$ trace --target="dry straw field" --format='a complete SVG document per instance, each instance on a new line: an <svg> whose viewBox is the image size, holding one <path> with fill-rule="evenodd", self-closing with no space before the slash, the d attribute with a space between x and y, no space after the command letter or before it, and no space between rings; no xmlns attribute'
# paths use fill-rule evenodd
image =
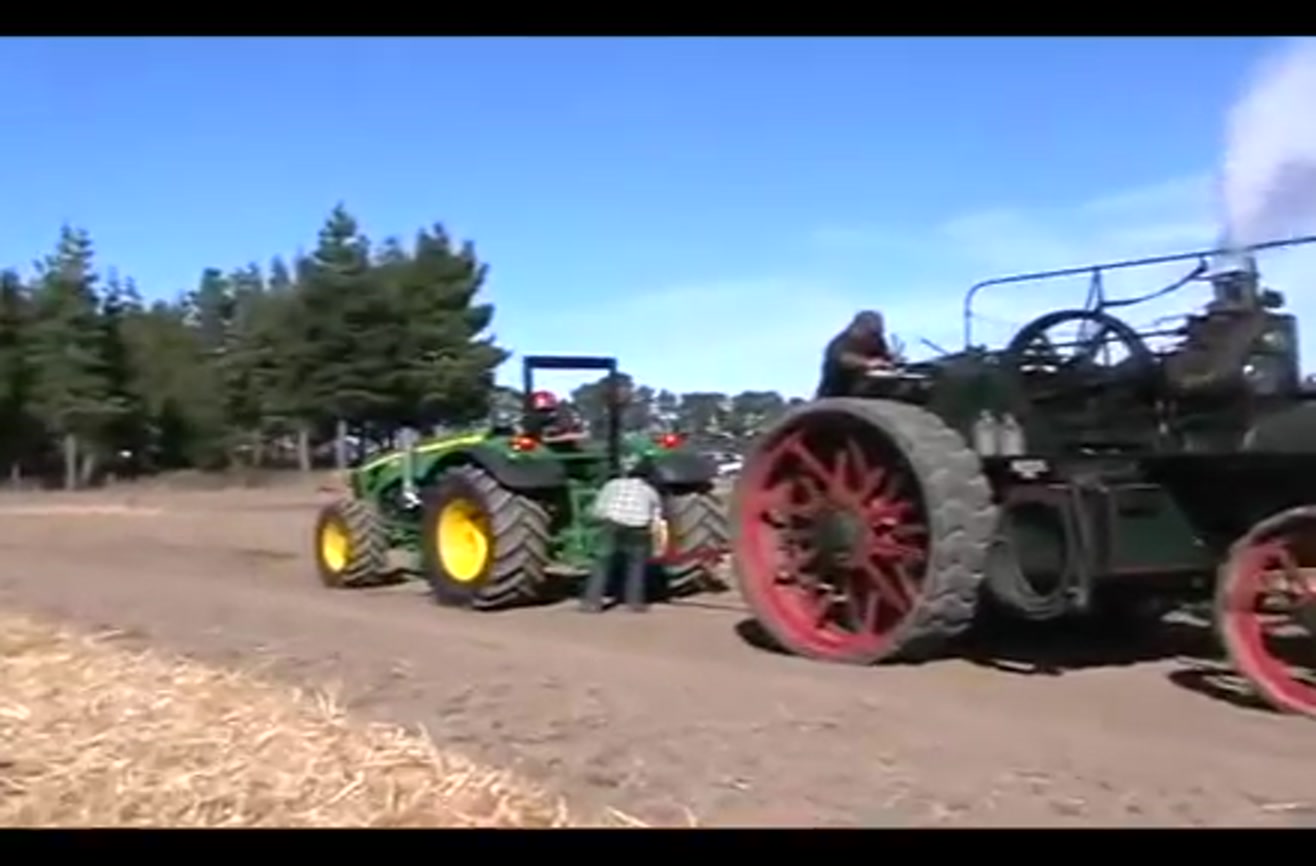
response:
<svg viewBox="0 0 1316 866"><path fill-rule="evenodd" d="M414 827L557 827L572 823L563 803L505 772L486 768L438 748L423 734L391 725L354 723L324 692L308 693L268 683L248 673L229 671L150 651L132 651L116 646L113 633L87 635L25 616L0 613L0 825L49 826L304 827L327 826Z"/></svg>

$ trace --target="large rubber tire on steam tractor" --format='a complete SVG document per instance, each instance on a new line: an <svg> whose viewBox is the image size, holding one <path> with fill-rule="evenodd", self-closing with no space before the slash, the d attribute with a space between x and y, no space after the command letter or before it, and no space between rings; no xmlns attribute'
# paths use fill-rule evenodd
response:
<svg viewBox="0 0 1316 866"><path fill-rule="evenodd" d="M819 660L857 664L935 656L973 624L997 513L977 455L937 417L915 406L884 400L829 398L808 403L785 414L758 441L737 484L732 515L735 571L742 594L761 627L786 651Z"/></svg>
<svg viewBox="0 0 1316 866"><path fill-rule="evenodd" d="M664 565L666 593L670 598L683 598L700 592L725 590L726 586L717 573L717 564L728 547L730 535L725 507L718 496L709 490L698 489L671 493L664 496L665 516L667 527L667 545L662 557L669 561Z"/></svg>
<svg viewBox="0 0 1316 866"><path fill-rule="evenodd" d="M1316 718L1316 506L1303 506L1284 511L1262 520L1232 545L1229 556L1220 569L1216 586L1215 619L1217 629L1234 669L1246 679L1266 702L1280 710Z"/></svg>
<svg viewBox="0 0 1316 866"><path fill-rule="evenodd" d="M426 492L419 539L422 571L440 605L486 610L497 609L537 600L546 582L549 559L550 519L542 503L501 486L490 474L474 466L459 466L444 471Z"/></svg>
<svg viewBox="0 0 1316 866"><path fill-rule="evenodd" d="M388 568L388 539L378 512L370 502L353 498L344 498L322 507L316 523L314 535L317 571L320 581L328 588L347 588L365 585L378 580Z"/></svg>

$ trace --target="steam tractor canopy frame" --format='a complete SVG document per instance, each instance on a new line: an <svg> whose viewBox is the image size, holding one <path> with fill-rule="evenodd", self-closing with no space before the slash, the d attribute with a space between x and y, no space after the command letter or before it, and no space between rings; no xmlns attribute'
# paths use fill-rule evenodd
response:
<svg viewBox="0 0 1316 866"><path fill-rule="evenodd" d="M1286 710L1316 713L1316 394L1305 386L1298 363L1298 324L1279 293L1261 288L1255 253L1316 242L1306 237L1260 245L1244 252L1216 249L999 278L978 283L965 295L965 349L870 376L863 396L822 399L794 408L767 429L748 454L733 496L734 568L744 597L761 626L786 650L822 660L865 664L941 654L985 612L1019 621L1100 615L1123 619L1187 600L1211 601L1219 634L1239 670L1269 702ZM1091 274L1093 289L1083 308L1048 311L1027 324L1000 350L972 345L972 301L986 288ZM1176 292L1197 280L1210 283L1214 299L1177 328L1141 332L1111 312ZM1102 274L1182 261L1193 265L1184 278L1141 297L1106 299ZM1078 326L1078 337L1052 338L1060 326ZM1150 336L1170 338L1169 348L1152 349Z"/></svg>
<svg viewBox="0 0 1316 866"><path fill-rule="evenodd" d="M717 468L674 435L622 438L618 362L612 357L533 355L522 358L524 400L519 423L410 443L355 467L349 474L349 494L321 509L315 532L319 579L328 587L366 586L390 575L390 552L411 554L440 604L479 610L493 610L542 600L561 591L563 575L589 567L595 557L599 529L588 517L597 490L626 463L650 481L663 497L666 530L652 564L671 595L723 589L717 570L728 544L725 513L713 489ZM540 370L584 370L604 373L605 430L602 441L578 429L564 431L544 415L557 404L550 394L534 391L534 372Z"/></svg>

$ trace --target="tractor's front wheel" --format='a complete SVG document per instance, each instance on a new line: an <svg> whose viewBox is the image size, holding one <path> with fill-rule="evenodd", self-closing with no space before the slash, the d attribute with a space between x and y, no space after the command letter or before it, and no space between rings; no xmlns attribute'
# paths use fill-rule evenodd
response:
<svg viewBox="0 0 1316 866"><path fill-rule="evenodd" d="M348 498L326 505L321 510L315 526L315 542L317 573L322 583L328 588L342 588L359 586L377 580L388 567L388 540L379 514L370 502Z"/></svg>
<svg viewBox="0 0 1316 866"><path fill-rule="evenodd" d="M440 605L486 610L535 600L544 586L549 558L550 525L548 513L541 503L502 487L490 474L470 465L446 470L426 493L420 533L421 568Z"/></svg>
<svg viewBox="0 0 1316 866"><path fill-rule="evenodd" d="M664 501L667 532L666 545L662 558L666 574L666 591L669 597L680 598L704 591L721 591L727 586L717 572L718 566L728 547L730 534L724 505L712 491L695 490L665 495Z"/></svg>
<svg viewBox="0 0 1316 866"><path fill-rule="evenodd" d="M1281 512L1258 523L1232 546L1228 559L1221 567L1217 583L1215 619L1220 638L1236 671L1248 680L1262 699L1279 710L1316 718L1316 506L1304 506Z"/></svg>
<svg viewBox="0 0 1316 866"><path fill-rule="evenodd" d="M889 401L835 398L815 401L788 412L763 435L747 459L736 488L732 520L736 530L733 547L736 576L747 605L768 635L789 652L821 660L861 664L934 655L973 623L996 513L977 455L937 417L917 407Z"/></svg>

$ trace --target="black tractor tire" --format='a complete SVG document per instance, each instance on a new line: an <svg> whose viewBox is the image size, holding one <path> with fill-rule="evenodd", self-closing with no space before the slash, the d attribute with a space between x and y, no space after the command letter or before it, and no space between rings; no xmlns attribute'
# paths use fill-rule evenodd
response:
<svg viewBox="0 0 1316 866"><path fill-rule="evenodd" d="M421 569L439 605L479 610L493 610L537 601L545 587L550 556L550 517L542 503L503 487L491 474L477 467L464 465L445 470L425 492L420 535ZM444 510L461 499L474 504L480 513L480 522L487 535L488 554L479 575L470 580L458 580L444 563L439 546L439 519Z"/></svg>
<svg viewBox="0 0 1316 866"><path fill-rule="evenodd" d="M759 439L738 480L731 522L737 529L734 545L736 579L753 615L773 643L793 654L823 661L863 665L900 661L920 661L940 656L974 625L983 589L987 554L997 521L997 511L977 454L969 448L962 437L934 414L915 406L884 399L826 398L807 403L783 414ZM743 504L765 478L757 460L796 425L809 423L815 417L826 428L829 416L849 416L886 442L901 459L920 492L928 528L928 564L912 606L877 649L824 650L774 615L764 593L777 576L747 574L747 515Z"/></svg>
<svg viewBox="0 0 1316 866"><path fill-rule="evenodd" d="M376 508L368 501L352 498L344 498L324 506L320 511L315 527L314 539L317 573L322 584L329 588L352 588L371 584L380 580L388 569L388 538L381 518ZM324 543L327 533L339 532L346 543L346 555L341 563L332 561L327 557Z"/></svg>
<svg viewBox="0 0 1316 866"><path fill-rule="evenodd" d="M1072 514L1067 494L1046 488L1018 488L1006 494L997 509L997 521L987 556L984 611L994 620L1021 620L1031 622L1050 622L1064 618L1075 610L1074 588L1084 583L1083 564L1079 558L1082 546L1079 540L1082 531L1076 523L1079 518ZM1052 585L1039 585L1034 576L1027 573L1020 559L1013 532L1014 521L1030 519L1036 524L1040 514L1045 514L1042 525L1054 532L1056 546L1063 561L1060 573L1054 576Z"/></svg>
<svg viewBox="0 0 1316 866"><path fill-rule="evenodd" d="M722 592L729 587L720 575L720 560L725 556L730 536L726 506L712 490L700 489L691 491L671 492L664 494L664 507L669 537L667 553L676 560L665 566L665 591L668 598L680 598L703 592ZM682 558L692 553L708 553L708 558Z"/></svg>

